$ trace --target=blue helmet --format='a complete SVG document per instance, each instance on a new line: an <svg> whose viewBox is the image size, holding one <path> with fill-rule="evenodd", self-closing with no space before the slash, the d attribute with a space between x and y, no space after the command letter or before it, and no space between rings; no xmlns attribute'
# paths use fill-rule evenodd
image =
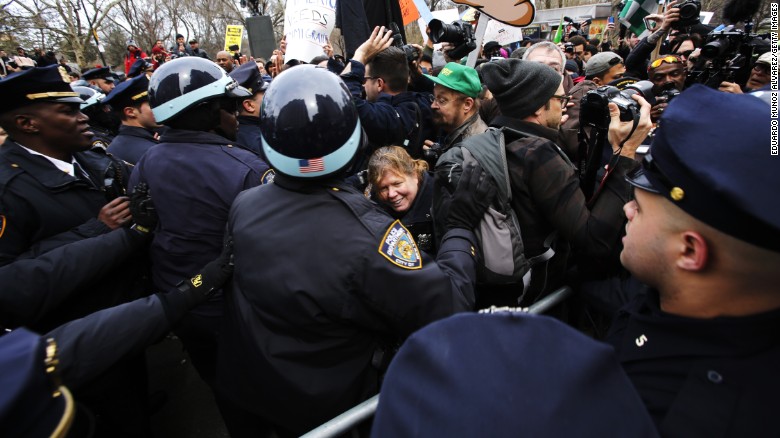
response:
<svg viewBox="0 0 780 438"><path fill-rule="evenodd" d="M263 151L269 163L278 173L297 178L315 178L329 176L345 170L365 144L365 140L359 117L350 92L338 76L325 69L310 65L302 65L289 69L273 80L265 93L261 115L261 140Z"/></svg>
<svg viewBox="0 0 780 438"><path fill-rule="evenodd" d="M200 103L219 97L252 97L250 93L244 88L239 86L235 80L228 76L217 64L200 57L182 57L165 63L154 72L149 83L149 101L157 123L163 123L184 111Z"/></svg>

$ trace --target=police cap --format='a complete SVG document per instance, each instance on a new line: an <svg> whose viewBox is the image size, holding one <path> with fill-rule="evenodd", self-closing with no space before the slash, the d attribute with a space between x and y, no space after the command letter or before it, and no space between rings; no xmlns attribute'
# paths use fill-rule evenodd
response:
<svg viewBox="0 0 780 438"><path fill-rule="evenodd" d="M109 82L114 82L114 76L109 67L99 67L88 70L82 74L82 79L88 80L99 79L103 79Z"/></svg>
<svg viewBox="0 0 780 438"><path fill-rule="evenodd" d="M634 186L663 196L690 215L722 232L749 243L774 251L780 251L780 204L775 202L780 181L776 157L771 156L770 108L765 101L747 94L734 94L717 91L701 85L695 85L670 102L658 124L655 137L641 167L626 177Z"/></svg>
<svg viewBox="0 0 780 438"><path fill-rule="evenodd" d="M248 62L231 71L228 75L229 76L236 80L239 85L245 88L254 95L260 92L264 92L268 88L269 84L263 80L262 76L255 62Z"/></svg>
<svg viewBox="0 0 780 438"><path fill-rule="evenodd" d="M133 64L128 71L127 76L131 78L137 76L141 74L153 65L144 59L137 59Z"/></svg>
<svg viewBox="0 0 780 438"><path fill-rule="evenodd" d="M482 436L499 437L536 436L620 436L643 437L657 436L653 423L642 401L618 362L611 347L589 338L561 322L549 317L506 312L494 314L460 314L432 323L409 337L402 346L388 368L372 430L372 438L420 436Z"/></svg>
<svg viewBox="0 0 780 438"><path fill-rule="evenodd" d="M130 80L121 83L112 90L101 102L105 105L110 105L113 110L121 112L125 107L134 106L149 99L148 92L149 80L146 75L141 75Z"/></svg>
<svg viewBox="0 0 780 438"><path fill-rule="evenodd" d="M0 428L5 436L64 436L74 416L74 402L69 390L56 382L56 370L52 369L56 364L56 344L50 344L38 335L24 329L17 329L0 338L0 410Z"/></svg>
<svg viewBox="0 0 780 438"><path fill-rule="evenodd" d="M38 67L11 74L0 81L0 95L3 99L3 104L0 113L8 112L27 105L40 102L75 103L83 103L76 92L71 89L69 77L66 70L61 66L52 65L45 67Z"/></svg>

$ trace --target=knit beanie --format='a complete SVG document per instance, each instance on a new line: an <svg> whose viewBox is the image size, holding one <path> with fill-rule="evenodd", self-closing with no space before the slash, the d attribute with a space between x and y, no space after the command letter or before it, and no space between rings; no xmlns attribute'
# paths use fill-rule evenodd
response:
<svg viewBox="0 0 780 438"><path fill-rule="evenodd" d="M563 79L560 73L548 66L538 62L510 58L483 63L481 72L483 81L492 93L503 115L514 118L525 118L546 104L556 92Z"/></svg>

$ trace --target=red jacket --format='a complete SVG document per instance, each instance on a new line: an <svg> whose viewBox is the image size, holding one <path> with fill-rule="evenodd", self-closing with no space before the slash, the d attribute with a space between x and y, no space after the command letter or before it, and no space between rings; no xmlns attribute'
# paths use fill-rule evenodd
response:
<svg viewBox="0 0 780 438"><path fill-rule="evenodd" d="M137 60L147 58L147 54L140 49L133 52L128 52L125 56L125 74L128 75L129 71L132 66Z"/></svg>

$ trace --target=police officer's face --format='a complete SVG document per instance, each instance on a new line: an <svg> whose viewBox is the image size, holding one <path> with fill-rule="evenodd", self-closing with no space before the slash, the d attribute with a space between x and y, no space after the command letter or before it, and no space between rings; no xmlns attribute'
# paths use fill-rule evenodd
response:
<svg viewBox="0 0 780 438"><path fill-rule="evenodd" d="M114 83L101 78L100 79L96 79L92 81L103 93L107 95L109 93L114 89L115 85Z"/></svg>
<svg viewBox="0 0 780 438"><path fill-rule="evenodd" d="M79 104L69 103L40 103L26 107L24 115L29 118L27 122L37 135L42 143L53 149L68 152L75 152L89 149L92 143L92 137L94 133L90 131L88 123L89 118L80 111Z"/></svg>
<svg viewBox="0 0 780 438"><path fill-rule="evenodd" d="M418 191L419 181L417 175L401 175L392 171L388 170L384 172L375 189L379 200L387 204L395 211L399 213L403 213L409 210L415 199Z"/></svg>
<svg viewBox="0 0 780 438"><path fill-rule="evenodd" d="M137 109L137 113L139 123L145 128L151 130L159 127L160 125L157 124L154 115L148 102L143 102Z"/></svg>
<svg viewBox="0 0 780 438"><path fill-rule="evenodd" d="M623 239L623 249L620 255L621 264L640 280L652 286L657 286L657 277L664 274L666 265L664 254L669 250L664 248L667 225L670 221L670 217L664 211L664 200L661 196L638 188L634 190L635 199L624 205L624 212L628 220L626 226L626 235Z"/></svg>
<svg viewBox="0 0 780 438"><path fill-rule="evenodd" d="M436 126L442 128L446 133L450 133L463 123L466 119L469 112L466 107L470 107L469 103L473 104L473 99L469 102L467 102L468 97L461 93L456 92L446 87L436 84L434 87L434 98L431 107L433 114L433 121Z"/></svg>

